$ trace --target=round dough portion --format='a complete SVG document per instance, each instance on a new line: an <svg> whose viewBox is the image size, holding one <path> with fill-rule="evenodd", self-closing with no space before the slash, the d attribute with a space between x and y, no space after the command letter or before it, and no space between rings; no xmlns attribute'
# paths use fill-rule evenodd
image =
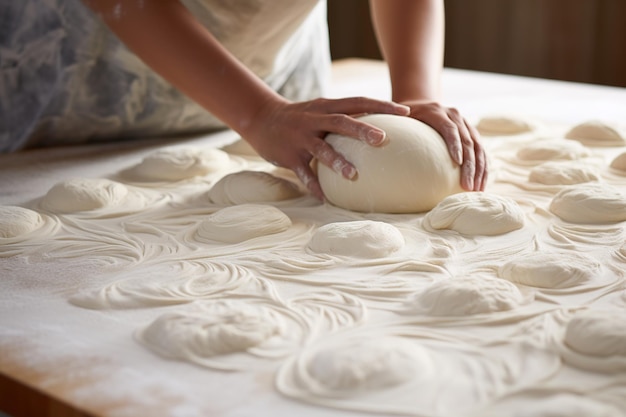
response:
<svg viewBox="0 0 626 417"><path fill-rule="evenodd" d="M616 127L603 122L594 120L595 121L588 121L575 126L565 134L565 138L576 140L586 145L593 146L622 146L626 145L626 135Z"/></svg>
<svg viewBox="0 0 626 417"><path fill-rule="evenodd" d="M550 289L558 289L569 288L581 285L593 280L602 271L599 263L586 255L573 253L553 253L549 254L533 253L507 262L500 267L498 273L500 277L516 283L534 287Z"/></svg>
<svg viewBox="0 0 626 417"><path fill-rule="evenodd" d="M596 182L600 180L600 175L592 168L569 163L557 162L547 162L533 168L530 172L529 177L530 182L538 183L548 185L570 185L591 182Z"/></svg>
<svg viewBox="0 0 626 417"><path fill-rule="evenodd" d="M348 395L391 388L418 378L423 378L429 375L434 371L432 361L427 351L417 345L412 345L401 339L383 338L359 343L355 341L315 352L308 360L304 369L310 378L304 379L317 382L309 388L319 394Z"/></svg>
<svg viewBox="0 0 626 417"><path fill-rule="evenodd" d="M210 215L200 223L197 232L198 238L229 243L239 243L254 238L279 233L288 229L292 223L288 216L278 209L272 206L253 204L244 204L224 208Z"/></svg>
<svg viewBox="0 0 626 417"><path fill-rule="evenodd" d="M490 136L513 135L530 132L536 129L535 125L529 121L519 117L509 116L487 116L482 118L481 118L476 126L477 130L483 135Z"/></svg>
<svg viewBox="0 0 626 417"><path fill-rule="evenodd" d="M618 318L624 314L620 311L598 310L588 310L579 313L571 319L567 326L564 341L566 345L576 352L587 355L605 358L611 356L617 356L626 357L626 321Z"/></svg>
<svg viewBox="0 0 626 417"><path fill-rule="evenodd" d="M0 238L13 238L25 235L38 229L44 224L44 220L40 214L32 210L15 206L0 206Z"/></svg>
<svg viewBox="0 0 626 417"><path fill-rule="evenodd" d="M594 224L612 222L620 222L626 220L626 195L622 190L607 184L601 183L589 183L579 185L575 187L569 187L556 194L550 205L550 211L559 217L563 220L574 223L589 223Z"/></svg>
<svg viewBox="0 0 626 417"><path fill-rule="evenodd" d="M346 179L340 174L320 163L317 164L318 176L323 192L330 203L341 208L362 212L413 213L428 211L446 196L462 191L460 184L460 169L452 160L441 136L429 126L412 118L393 115L374 114L361 117L360 120L383 129L386 133L386 143L378 147L369 145L359 140L335 134L328 135L326 141L357 168L358 176L353 180Z"/></svg>
<svg viewBox="0 0 626 417"><path fill-rule="evenodd" d="M68 213L93 210L103 208L119 206L123 204L128 194L128 188L123 184L105 179L88 179L79 178L68 180L58 183L52 187L44 197L41 204L45 209L56 212L64 213Z"/></svg>
<svg viewBox="0 0 626 417"><path fill-rule="evenodd" d="M387 223L376 221L365 220L325 224L316 230L308 244L309 250L317 253L364 258L382 258L390 255L404 247L405 243L404 237L397 228Z"/></svg>
<svg viewBox="0 0 626 417"><path fill-rule="evenodd" d="M576 141L565 139L547 139L534 142L518 150L517 155L518 158L525 161L538 161L561 160L574 160L583 158L591 155L590 151L580 143Z"/></svg>
<svg viewBox="0 0 626 417"><path fill-rule="evenodd" d="M215 204L224 205L233 205L251 203L276 202L300 197L302 193L297 185L287 180L272 175L266 172L258 171L243 171L227 175L214 184L208 194L209 199Z"/></svg>
<svg viewBox="0 0 626 417"><path fill-rule="evenodd" d="M626 152L621 153L621 154L614 158L610 165L613 168L617 170L622 172L625 176L626 174Z"/></svg>
<svg viewBox="0 0 626 417"><path fill-rule="evenodd" d="M139 164L127 171L125 175L141 180L154 181L177 181L208 174L222 169L228 166L229 158L227 154L221 150L209 148L205 149L186 147L179 148L167 148L156 151L146 156Z"/></svg>
<svg viewBox="0 0 626 417"><path fill-rule="evenodd" d="M137 335L139 339L146 347L165 357L180 359L202 364L202 359L239 352L245 352L266 342L271 338L281 333L283 325L268 309L255 306L249 306L243 303L225 301L216 303L205 308L192 311L174 312L163 314Z"/></svg>
<svg viewBox="0 0 626 417"><path fill-rule="evenodd" d="M473 276L435 282L421 292L416 294L405 302L406 313L429 314L435 316L462 316L476 314L483 314L511 310L523 304L526 299L517 287L509 281L485 276Z"/></svg>
<svg viewBox="0 0 626 417"><path fill-rule="evenodd" d="M450 229L466 235L484 235L489 236L498 235L522 228L524 224L524 213L514 200L493 194L481 192L467 192L449 196L442 201L423 218L424 225L434 229Z"/></svg>

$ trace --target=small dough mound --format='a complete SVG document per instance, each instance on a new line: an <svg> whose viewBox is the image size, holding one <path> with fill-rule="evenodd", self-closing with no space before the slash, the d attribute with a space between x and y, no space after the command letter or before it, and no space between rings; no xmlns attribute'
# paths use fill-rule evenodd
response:
<svg viewBox="0 0 626 417"><path fill-rule="evenodd" d="M575 187L569 187L556 194L550 205L550 211L561 218L563 220L574 223L588 223L593 224L613 222L620 222L626 220L626 194L622 190L607 184L601 183L589 183L579 185Z"/></svg>
<svg viewBox="0 0 626 417"><path fill-rule="evenodd" d="M272 206L252 204L244 204L242 205L226 207L210 215L204 220L200 224L197 231L197 236L202 240L209 240L218 241L226 243L239 243L254 238L279 233L285 231L290 227L292 223L288 216L278 209Z"/></svg>
<svg viewBox="0 0 626 417"><path fill-rule="evenodd" d="M274 336L280 334L282 328L280 322L264 308L247 305L243 303L225 301L196 311L188 311L167 313L159 317L146 328L138 334L139 340L147 347L161 356L194 362L202 365L202 359L239 352L245 352L264 343Z"/></svg>
<svg viewBox="0 0 626 417"><path fill-rule="evenodd" d="M105 179L71 179L55 184L44 197L42 201L42 207L53 212L68 213L93 210L110 207L116 207L123 204L128 194L128 188L123 184Z"/></svg>
<svg viewBox="0 0 626 417"><path fill-rule="evenodd" d="M622 146L626 145L626 135L616 127L600 121L589 121L577 125L567 132L565 136L566 138L576 140L586 145L593 146Z"/></svg>
<svg viewBox="0 0 626 417"><path fill-rule="evenodd" d="M308 244L308 249L316 253L363 258L383 258L390 255L404 247L405 243L404 237L397 228L387 223L377 221L364 220L358 221L331 223L320 227L313 235Z"/></svg>
<svg viewBox="0 0 626 417"><path fill-rule="evenodd" d="M564 139L544 139L533 143L518 150L517 157L524 161L538 161L561 160L574 160L583 158L591 155L590 151L580 143L572 140Z"/></svg>
<svg viewBox="0 0 626 417"><path fill-rule="evenodd" d="M124 176L129 176L135 179L150 181L178 181L215 172L228 166L229 158L227 154L221 150L209 148L205 149L186 147L179 148L167 148L159 150L148 155L137 165L126 172Z"/></svg>
<svg viewBox="0 0 626 417"><path fill-rule="evenodd" d="M38 213L32 210L15 206L0 206L0 238L13 238L25 235L39 229L44 223L42 216Z"/></svg>
<svg viewBox="0 0 626 417"><path fill-rule="evenodd" d="M533 168L530 172L529 177L530 182L538 183L548 185L570 185L591 182L596 182L600 180L600 176L593 168L561 162L547 162Z"/></svg>
<svg viewBox="0 0 626 417"><path fill-rule="evenodd" d="M592 258L582 254L570 253L547 254L539 253L533 253L507 262L500 267L498 273L500 277L516 283L538 288L555 289L569 288L581 285L591 281L601 272L601 265Z"/></svg>
<svg viewBox="0 0 626 417"><path fill-rule="evenodd" d="M435 316L462 316L474 314L483 314L511 310L523 304L526 299L517 287L507 280L482 276L473 276L435 282L421 292L416 294L406 302L406 312L416 314L429 314Z"/></svg>
<svg viewBox="0 0 626 417"><path fill-rule="evenodd" d="M446 198L441 202L424 217L424 225L434 229L450 229L465 235L484 235L489 236L498 235L522 228L524 224L524 213L514 200L493 194L480 192L467 192L453 195Z"/></svg>
<svg viewBox="0 0 626 417"><path fill-rule="evenodd" d="M209 200L215 204L224 205L233 205L251 203L274 202L292 199L299 197L303 194L296 185L288 180L277 177L265 172L257 171L243 171L227 175L218 181L211 189L208 194Z"/></svg>
<svg viewBox="0 0 626 417"><path fill-rule="evenodd" d="M625 176L626 174L626 152L621 153L621 154L614 158L610 165L610 166L616 170L621 171Z"/></svg>
<svg viewBox="0 0 626 417"><path fill-rule="evenodd" d="M335 134L328 135L326 141L338 152L345 156L359 171L356 180L349 180L321 163L317 163L318 175L323 192L330 203L342 208L361 212L414 213L428 211L446 196L463 191L460 187L460 169L452 160L441 136L429 126L412 118L392 115L375 114L361 117L360 120L383 129L386 133L386 143L378 148L358 140Z"/></svg>
<svg viewBox="0 0 626 417"><path fill-rule="evenodd" d="M321 350L310 358L305 369L308 374L308 379L316 382L311 388L317 387L318 390L325 391L333 396L349 396L365 392L391 388L421 377L432 374L433 370L432 362L427 352L418 346L410 344L400 339L395 340L391 339L368 340L364 343L346 343L331 349Z"/></svg>
<svg viewBox="0 0 626 417"><path fill-rule="evenodd" d="M620 311L598 310L588 310L579 313L571 319L567 326L564 341L568 347L577 352L586 355L599 357L618 356L626 358L626 321L620 319L624 313Z"/></svg>
<svg viewBox="0 0 626 417"><path fill-rule="evenodd" d="M504 116L487 116L482 118L481 118L476 126L477 130L483 135L490 136L513 135L530 132L535 130L536 126L527 120L518 117Z"/></svg>

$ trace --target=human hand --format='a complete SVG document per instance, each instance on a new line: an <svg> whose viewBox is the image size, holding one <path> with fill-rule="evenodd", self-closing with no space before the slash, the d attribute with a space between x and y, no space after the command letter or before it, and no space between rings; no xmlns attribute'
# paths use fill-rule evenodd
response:
<svg viewBox="0 0 626 417"><path fill-rule="evenodd" d="M486 185L488 173L487 161L485 152L479 141L480 135L473 126L464 119L456 109L445 107L435 101L419 101L402 102L410 107L411 111L410 116L429 125L442 136L452 158L461 168L461 187L468 191L483 191Z"/></svg>
<svg viewBox="0 0 626 417"><path fill-rule="evenodd" d="M309 164L313 158L350 180L357 176L356 168L323 140L328 133L335 133L361 140L373 146L379 146L384 142L385 132L381 129L358 120L350 115L370 113L383 113L407 116L410 108L395 103L360 97L339 99L317 99L305 102L293 103L282 100L273 100L262 108L241 134L263 158L275 165L291 169L315 197L324 200L324 195L316 175Z"/></svg>

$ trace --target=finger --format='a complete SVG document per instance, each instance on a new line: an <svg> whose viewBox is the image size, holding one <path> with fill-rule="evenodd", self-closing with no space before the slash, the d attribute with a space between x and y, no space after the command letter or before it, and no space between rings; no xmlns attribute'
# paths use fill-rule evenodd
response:
<svg viewBox="0 0 626 417"><path fill-rule="evenodd" d="M464 121L465 126L471 136L474 143L474 153L476 162L476 166L474 186L474 191L484 191L486 185L488 174L488 164L485 151L480 142L480 135L476 129L470 124Z"/></svg>
<svg viewBox="0 0 626 417"><path fill-rule="evenodd" d="M320 117L317 128L323 131L342 135L361 140L373 146L378 146L384 143L386 136L385 131L379 128L344 114L333 114Z"/></svg>
<svg viewBox="0 0 626 417"><path fill-rule="evenodd" d="M325 165L340 175L350 180L355 178L357 174L356 168L339 153L334 150L329 144L322 140L316 140L310 148L308 149L311 154L315 158L321 163Z"/></svg>
<svg viewBox="0 0 626 417"><path fill-rule="evenodd" d="M410 107L389 101L378 100L364 97L350 97L339 99L322 99L314 101L312 105L315 109L324 113L359 114L366 114L379 113L401 115L405 116L410 114Z"/></svg>
<svg viewBox="0 0 626 417"><path fill-rule="evenodd" d="M417 119L427 124L437 131L443 139L448 149L449 154L454 162L461 166L464 160L464 151L458 125L448 116L445 111L436 111L426 115L422 115Z"/></svg>
<svg viewBox="0 0 626 417"><path fill-rule="evenodd" d="M299 179L310 192L314 196L323 202L325 199L324 194L317 178L308 164L305 163L293 169Z"/></svg>

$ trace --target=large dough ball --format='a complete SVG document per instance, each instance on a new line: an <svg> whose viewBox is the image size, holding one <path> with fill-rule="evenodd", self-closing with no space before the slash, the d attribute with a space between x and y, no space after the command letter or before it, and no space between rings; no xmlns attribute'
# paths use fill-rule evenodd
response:
<svg viewBox="0 0 626 417"><path fill-rule="evenodd" d="M357 180L348 180L322 164L318 163L318 176L322 189L330 203L346 209L363 212L408 213L416 213L430 210L444 198L452 194L462 191L460 184L460 168L453 161L441 136L429 126L412 118L392 115L375 114L361 117L360 120L381 128L386 132L387 140L383 146L375 147L358 140L335 134L328 135L326 141L336 150L347 158L358 170Z"/></svg>

